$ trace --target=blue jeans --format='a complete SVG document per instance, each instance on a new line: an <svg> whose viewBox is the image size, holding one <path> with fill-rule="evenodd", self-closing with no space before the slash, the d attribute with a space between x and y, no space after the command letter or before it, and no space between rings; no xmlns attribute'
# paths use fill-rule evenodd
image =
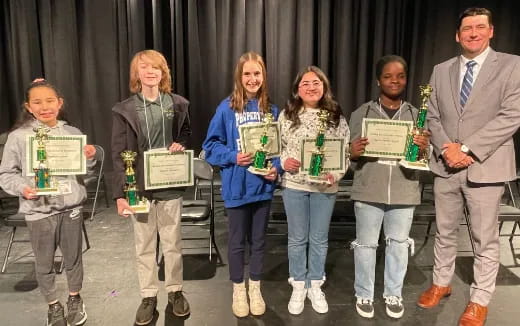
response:
<svg viewBox="0 0 520 326"><path fill-rule="evenodd" d="M389 205L356 201L354 207L356 218L356 240L351 244L354 250L355 276L354 288L356 297L373 300L374 296L374 286L376 259L376 251L382 223L383 224L386 242L385 255L384 288L383 297L392 296L402 297L402 288L408 262L408 248L412 241L409 236L415 206L401 205Z"/></svg>
<svg viewBox="0 0 520 326"><path fill-rule="evenodd" d="M299 191L285 188L282 193L288 226L288 243L289 273L290 277L297 281L306 281L308 287L311 280L320 280L324 279L325 273L325 264L328 247L328 235L330 222L336 198L336 193L326 193Z"/></svg>

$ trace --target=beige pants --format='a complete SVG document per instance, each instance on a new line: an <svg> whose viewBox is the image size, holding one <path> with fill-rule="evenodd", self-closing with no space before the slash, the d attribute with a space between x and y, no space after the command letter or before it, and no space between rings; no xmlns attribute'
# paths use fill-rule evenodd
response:
<svg viewBox="0 0 520 326"><path fill-rule="evenodd" d="M157 295L159 283L156 259L157 235L159 231L161 245L165 264L165 288L169 292L182 290L183 271L181 225L181 217L182 197L167 201L153 201L148 215L142 214L135 215L134 222L134 229L136 252L137 270L140 287L141 297L151 297Z"/></svg>
<svg viewBox="0 0 520 326"><path fill-rule="evenodd" d="M463 214L464 202L468 209L475 248L475 254L473 268L474 280L471 285L470 300L484 306L488 306L495 288L496 277L499 267L499 254L498 213L500 200L504 191L503 183L495 184L467 184L467 169L454 174L449 178L435 177L434 187L437 231L435 240L434 251L433 283L440 286L446 286L450 284L455 270L455 262L457 254L457 233L459 226L460 218Z"/></svg>

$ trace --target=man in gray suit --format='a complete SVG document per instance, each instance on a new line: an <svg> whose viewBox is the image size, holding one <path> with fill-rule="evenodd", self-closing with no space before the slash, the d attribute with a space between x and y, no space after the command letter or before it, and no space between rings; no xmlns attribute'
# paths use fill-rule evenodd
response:
<svg viewBox="0 0 520 326"><path fill-rule="evenodd" d="M432 93L428 115L428 121L434 153L431 163L431 169L436 175L434 185L437 230L434 249L433 285L422 294L418 301L419 307L428 308L435 307L441 299L451 294L450 284L454 271L457 252L457 231L465 204L470 216L471 227L475 246L474 277L470 292L470 301L459 321L459 325L483 325L487 315L487 306L493 294L499 265L499 245L497 215L505 182L516 178L514 145L512 137L520 125L520 57L508 54L496 52L488 46L494 32L491 12L484 8L468 8L460 16L455 38L462 48L462 54L435 66L431 77Z"/></svg>

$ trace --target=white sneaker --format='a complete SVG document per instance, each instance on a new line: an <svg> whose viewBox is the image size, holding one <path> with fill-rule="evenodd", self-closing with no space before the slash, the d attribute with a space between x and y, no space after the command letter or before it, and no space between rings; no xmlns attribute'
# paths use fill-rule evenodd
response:
<svg viewBox="0 0 520 326"><path fill-rule="evenodd" d="M263 300L260 288L260 281L257 281L249 280L249 290L250 310L251 314L257 316L262 315L265 313L266 307L264 300Z"/></svg>
<svg viewBox="0 0 520 326"><path fill-rule="evenodd" d="M323 280L311 280L311 287L307 291L307 296L310 300L313 308L316 312L321 313L328 313L328 304L325 297L325 294L322 292L321 287L324 282Z"/></svg>
<svg viewBox="0 0 520 326"><path fill-rule="evenodd" d="M404 307L402 303L402 298L395 296L387 296L389 297L385 297L386 311L387 315L390 317L395 318L397 319L402 317L404 313Z"/></svg>
<svg viewBox="0 0 520 326"><path fill-rule="evenodd" d="M373 318L374 316L374 312L373 301L368 299L365 299L358 297L356 303L356 310L358 314L362 317L367 318Z"/></svg>
<svg viewBox="0 0 520 326"><path fill-rule="evenodd" d="M248 316L249 312L249 307L247 299L247 295L244 281L241 283L233 283L233 296L232 309L235 316L240 317L244 317Z"/></svg>
<svg viewBox="0 0 520 326"><path fill-rule="evenodd" d="M294 315L297 315L301 314L304 308L304 302L307 294L307 290L305 287L305 281L296 281L292 278L289 278L289 284L293 287L292 294L290 300L288 304L288 312Z"/></svg>

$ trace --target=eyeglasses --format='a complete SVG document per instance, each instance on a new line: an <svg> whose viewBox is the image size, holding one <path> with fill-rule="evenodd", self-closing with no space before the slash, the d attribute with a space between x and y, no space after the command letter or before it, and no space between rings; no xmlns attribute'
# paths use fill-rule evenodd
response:
<svg viewBox="0 0 520 326"><path fill-rule="evenodd" d="M315 80L313 81L305 81L300 83L299 87L304 89L308 89L312 86L315 88L320 88L318 87L322 86L322 82L319 80Z"/></svg>

